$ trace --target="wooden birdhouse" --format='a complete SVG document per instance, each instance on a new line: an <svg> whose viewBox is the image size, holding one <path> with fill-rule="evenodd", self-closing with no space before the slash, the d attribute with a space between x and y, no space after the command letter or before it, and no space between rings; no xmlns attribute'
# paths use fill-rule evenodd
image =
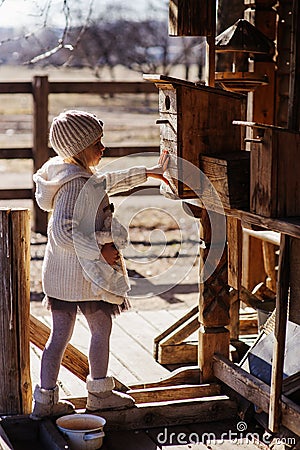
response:
<svg viewBox="0 0 300 450"><path fill-rule="evenodd" d="M263 55L268 61L274 55L274 43L249 22L244 19L240 19L233 25L216 37L215 48L216 53L222 54L226 54L230 62L230 70L223 72L215 72L215 81L220 83L224 89L236 92L247 92L254 91L257 87L268 84L268 79L265 73L258 73L252 70L253 62L255 55Z"/></svg>
<svg viewBox="0 0 300 450"><path fill-rule="evenodd" d="M159 89L159 113L160 117L157 122L160 126L160 143L161 151L168 150L171 156L170 167L170 172L177 195L181 198L196 198L202 190L199 173L200 166L199 155L218 155L219 161L220 155L224 157L236 152L240 155L247 152L241 152L243 143L242 128L233 126L232 121L245 116L245 97L225 91L166 76L153 74L155 75L143 75L146 80L154 82ZM234 156L236 163L239 157Z"/></svg>
<svg viewBox="0 0 300 450"><path fill-rule="evenodd" d="M253 137L247 139L250 143L250 211L262 216L275 218L286 217L300 216L300 180L299 176L300 170L300 132L293 131L283 128L255 123L244 122L239 124L251 127Z"/></svg>

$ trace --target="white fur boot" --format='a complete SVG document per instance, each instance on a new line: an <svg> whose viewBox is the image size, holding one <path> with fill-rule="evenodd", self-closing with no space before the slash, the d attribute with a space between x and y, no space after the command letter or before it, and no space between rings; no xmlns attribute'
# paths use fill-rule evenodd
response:
<svg viewBox="0 0 300 450"><path fill-rule="evenodd" d="M58 416L73 413L75 408L73 404L67 401L59 401L59 389L57 384L54 389L47 390L39 387L41 386L36 385L34 392L34 407L33 411L30 415L30 418L34 420L39 420L44 417L53 416Z"/></svg>
<svg viewBox="0 0 300 450"><path fill-rule="evenodd" d="M114 409L123 409L133 407L135 402L132 397L124 393L114 390L115 384L113 377L107 377L99 379L92 379L89 375L87 378L87 387L88 393L86 409L91 412L99 410Z"/></svg>

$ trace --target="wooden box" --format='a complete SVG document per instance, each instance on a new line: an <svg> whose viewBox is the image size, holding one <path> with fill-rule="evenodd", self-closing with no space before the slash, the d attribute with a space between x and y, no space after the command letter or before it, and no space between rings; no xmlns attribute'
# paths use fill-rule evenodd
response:
<svg viewBox="0 0 300 450"><path fill-rule="evenodd" d="M10 416L1 416L0 433L0 449L7 450L33 449L54 450L70 450L70 447L68 443L50 418L37 421L30 419L28 415L14 415Z"/></svg>
<svg viewBox="0 0 300 450"><path fill-rule="evenodd" d="M253 137L250 138L251 159L250 168L251 173L250 186L250 208L251 212L267 217L287 217L300 216L300 133L277 127L252 123L250 126L253 131Z"/></svg>
<svg viewBox="0 0 300 450"><path fill-rule="evenodd" d="M145 79L156 83L159 89L159 112L160 118L157 122L160 126L160 143L161 151L168 150L171 156L170 165L170 173L176 194L181 198L197 198L200 193L199 154L224 154L240 151L244 142L242 134L245 129L232 125L233 121L245 117L246 97L219 89L209 87L161 75L144 75Z"/></svg>
<svg viewBox="0 0 300 450"><path fill-rule="evenodd" d="M204 175L201 179L203 180L201 188L201 198L204 204L209 206L210 202L214 204L216 195L213 191L213 187L217 194L217 200L221 201L223 208L232 208L249 210L250 196L250 152L246 151L238 151L222 155L200 155L200 161L199 166Z"/></svg>

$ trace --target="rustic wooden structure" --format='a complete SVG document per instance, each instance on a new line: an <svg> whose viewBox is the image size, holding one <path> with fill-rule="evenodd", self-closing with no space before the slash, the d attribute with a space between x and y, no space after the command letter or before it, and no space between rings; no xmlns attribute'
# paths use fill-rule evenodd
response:
<svg viewBox="0 0 300 450"><path fill-rule="evenodd" d="M288 292L291 287L290 307L293 312L289 318L299 324L299 315L295 312L299 303L298 274L298 233L291 233L284 227L291 223L298 224L299 192L297 180L298 172L296 165L299 142L299 105L299 100L295 92L295 80L299 80L298 50L299 37L294 34L298 26L299 17L298 7L293 2L293 19L289 36L293 51L291 59L293 70L288 73L289 85L289 108L285 109L288 129L276 128L276 114L278 110L278 99L275 95L275 86L279 79L275 80L275 61L271 58L254 58L254 69L259 71L263 70L269 78L268 86L261 86L248 97L247 117L252 121L248 125L255 129L254 133L247 132L247 148L250 152L250 209L232 204L228 200L228 192L224 195L224 186L228 190L229 181L219 186L228 223L228 248L235 246L234 250L225 251L216 265L215 273L201 284L199 308L199 364L202 381L210 381L216 376L223 381L232 380L228 384L241 394L256 404L253 400L257 395L255 383L251 384L251 394L245 388L234 385L238 375L238 369L228 363L222 365L222 370L219 370L221 359L224 363L228 357L229 337L226 328L230 328L232 335L238 335L237 315L238 301L234 303L230 322L229 314L230 304L228 293L229 282L237 292L237 299L241 297L241 224L253 227L259 224L264 230L279 231L279 222L281 232L280 257L276 290L275 343L273 351L273 358L271 386L265 390L267 402L263 404L262 409L269 413L269 430L278 431L282 423L295 433L299 433L300 427L299 407L282 398L283 365L287 316ZM195 91L195 86L190 86L192 101L188 104L183 101L171 103L173 107L172 114L176 116L177 123L184 123L183 133L178 125L176 136L162 130L161 149L167 148L173 156L183 157L191 161L196 159L196 155L184 151L182 135L187 132L191 136L201 136L202 130L201 115L206 106L206 102L194 103L198 95ZM271 39L282 46L282 35L277 34L274 1L246 1L248 8L245 12L246 18ZM206 158L206 154L210 156L215 151L219 158L225 153L224 143L220 140L220 148L215 149L211 142L205 149L198 141L197 151L203 168L210 176L215 175L219 184L218 172L221 180L231 175L223 169L220 159L213 160ZM218 211L213 203L208 200L205 205L206 210L195 208L196 213L201 222L201 237L210 249L211 243L211 224L209 220L207 210ZM159 88L161 98L169 96L170 85L180 93L180 84L175 80L151 77ZM173 179L172 187L178 190L176 194L187 201L194 196ZM165 120L165 110L160 103L161 127L168 127L169 120ZM211 123L209 119L204 123L211 138L212 132ZM178 163L179 170L174 174L179 176L179 180L186 180ZM204 265L208 250L201 249L202 260ZM214 105L214 112L220 111L213 99L213 95L208 95ZM287 2L281 1L278 10L285 8ZM230 258L228 275L227 262L227 253ZM205 111L204 116L209 118L209 112ZM189 122L184 122L186 116L190 118ZM231 126L224 125L228 132ZM221 119L218 126L224 126ZM224 373L231 372L228 378ZM293 119L296 112L297 120Z"/></svg>

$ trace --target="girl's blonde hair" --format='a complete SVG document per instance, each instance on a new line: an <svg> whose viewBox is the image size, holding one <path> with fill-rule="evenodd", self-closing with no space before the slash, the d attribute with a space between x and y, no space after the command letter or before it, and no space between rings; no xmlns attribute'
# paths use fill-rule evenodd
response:
<svg viewBox="0 0 300 450"><path fill-rule="evenodd" d="M86 155L86 149L85 149L81 151L81 152L74 156L69 157L64 159L65 162L78 165L79 167L83 168L88 172L92 174L95 173L95 169L94 168L89 166L88 161Z"/></svg>

